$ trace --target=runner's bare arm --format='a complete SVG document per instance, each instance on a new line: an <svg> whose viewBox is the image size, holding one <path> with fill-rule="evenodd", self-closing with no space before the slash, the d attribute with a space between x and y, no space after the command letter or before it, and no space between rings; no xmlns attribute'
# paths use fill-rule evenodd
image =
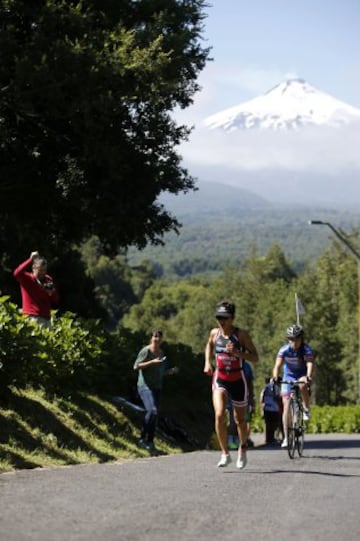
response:
<svg viewBox="0 0 360 541"><path fill-rule="evenodd" d="M208 375L212 375L213 371L213 368L211 364L211 359L213 354L214 348L214 340L215 332L217 332L217 329L212 329L209 336L205 349L205 358L204 373Z"/></svg>
<svg viewBox="0 0 360 541"><path fill-rule="evenodd" d="M239 335L238 337L240 342L246 349L245 353L241 355L243 356L242 357L249 361L253 363L257 363L259 359L257 350L249 334L246 330L241 329L240 331L239 329Z"/></svg>

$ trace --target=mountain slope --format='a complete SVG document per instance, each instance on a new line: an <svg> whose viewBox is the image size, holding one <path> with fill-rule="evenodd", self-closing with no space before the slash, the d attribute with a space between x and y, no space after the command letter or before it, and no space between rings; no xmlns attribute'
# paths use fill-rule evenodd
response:
<svg viewBox="0 0 360 541"><path fill-rule="evenodd" d="M218 182L211 182L200 180L197 183L198 191L185 194L174 195L164 194L160 197L160 202L171 212L180 217L191 214L193 216L209 212L220 213L232 210L267 208L271 205L266 199L248 190Z"/></svg>
<svg viewBox="0 0 360 541"><path fill-rule="evenodd" d="M360 110L345 103L315 88L302 79L290 79L278 85L263 95L241 104L212 115L205 119L205 125L211 129L219 128L226 131L249 129L264 129L281 130L298 129L305 126L329 126L333 127L347 125L354 121L360 121Z"/></svg>

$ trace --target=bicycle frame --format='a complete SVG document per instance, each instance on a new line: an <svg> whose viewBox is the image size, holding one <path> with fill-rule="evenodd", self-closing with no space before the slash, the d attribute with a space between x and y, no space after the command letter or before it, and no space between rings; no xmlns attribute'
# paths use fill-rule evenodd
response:
<svg viewBox="0 0 360 541"><path fill-rule="evenodd" d="M291 388L290 399L287 422L288 426L288 454L291 459L293 459L295 455L296 449L300 458L303 453L304 442L305 424L303 417L303 408L302 399L299 386L307 383L300 381L287 381L283 380L282 383L289 384Z"/></svg>

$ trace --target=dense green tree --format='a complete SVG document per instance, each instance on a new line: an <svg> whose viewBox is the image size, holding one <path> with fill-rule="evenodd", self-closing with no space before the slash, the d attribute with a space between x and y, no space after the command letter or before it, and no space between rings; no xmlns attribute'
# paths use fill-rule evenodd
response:
<svg viewBox="0 0 360 541"><path fill-rule="evenodd" d="M125 315L121 323L135 331L142 331L147 334L154 328L162 328L167 341L187 344L197 351L201 350L204 344L205 337L198 328L204 314L204 307L207 303L203 301L207 294L207 286L198 282L192 283L187 281L168 284L158 279L147 289L141 302L131 307L129 313ZM190 306L194 317L190 317L188 312Z"/></svg>
<svg viewBox="0 0 360 541"><path fill-rule="evenodd" d="M104 254L104 248L98 237L93 237L81 246L80 251L86 270L86 276L93 281L95 298L103 312L103 318L107 326L114 327L126 312L143 297L145 291L152 283L154 279L154 269L150 264L145 262L141 265L134 267L129 265L125 255L119 254L115 257L111 258Z"/></svg>
<svg viewBox="0 0 360 541"><path fill-rule="evenodd" d="M201 42L205 0L90 0L86 2L51 0L0 0L0 189L1 197L0 244L2 257L30 251L30 246L52 255L66 251L65 247L97 233L109 253L130 245L144 246L148 241L159 242L164 232L178 228L178 222L156 199L162 191L176 193L193 189L193 180L182 166L176 147L188 136L189 128L174 123L171 114L175 107L188 107L198 87L196 80L208 57L208 50Z"/></svg>
<svg viewBox="0 0 360 541"><path fill-rule="evenodd" d="M345 400L357 400L358 344L358 315L357 311L358 301L356 263L354 259L340 247L334 244L331 249L323 253L313 266L306 271L300 278L302 286L307 293L306 305L307 309L306 319L308 328L311 334L311 342L317 352L316 367L316 402L320 404L338 404Z"/></svg>
<svg viewBox="0 0 360 541"><path fill-rule="evenodd" d="M161 326L166 332L167 339L173 342L180 342L191 346L196 353L203 351L209 330L215 325L214 312L216 303L224 299L232 300L237 305L237 322L239 326L247 328L258 339L263 354L273 362L275 352L266 348L267 343L271 349L284 335L285 325L289 324L289 291L288 283L295 276L281 250L275 245L264 258L253 256L243 263L242 267L229 266L219 277L211 279L193 279L167 283L165 280L158 280L148 289L139 304L133 306L122 322L134 330L146 330L154 326ZM294 304L292 300L291 308L294 315ZM279 330L279 319L283 325Z"/></svg>
<svg viewBox="0 0 360 541"><path fill-rule="evenodd" d="M295 293L299 295L307 313L300 316L300 323L304 326L306 339L316 350L316 375L312 398L318 405L357 401L358 308L356 261L336 243L297 276L279 246L273 245L265 256L258 256L255 250L241 265L227 267L222 274L214 278L168 282L158 279L146 292L140 303L133 306L122 322L132 329L147 332L153 325L163 327L169 342L186 344L196 353L202 353L210 329L216 324L213 314L215 304L220 300L227 299L234 301L237 307L236 322L239 326L248 329L259 352L260 362L255 368L257 394L262 387L266 376L270 376L278 349L285 341L285 332L288 325L296 322Z"/></svg>

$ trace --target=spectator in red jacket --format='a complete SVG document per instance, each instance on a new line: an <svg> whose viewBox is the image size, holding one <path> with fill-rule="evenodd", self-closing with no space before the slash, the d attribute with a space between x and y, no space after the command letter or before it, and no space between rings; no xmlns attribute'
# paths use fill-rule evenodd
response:
<svg viewBox="0 0 360 541"><path fill-rule="evenodd" d="M34 251L27 260L22 263L14 270L13 275L20 284L22 300L22 312L25 316L43 326L49 328L51 325L51 308L59 303L59 295L51 275L47 274L47 260L40 256L38 252ZM26 270L31 266L32 272Z"/></svg>

